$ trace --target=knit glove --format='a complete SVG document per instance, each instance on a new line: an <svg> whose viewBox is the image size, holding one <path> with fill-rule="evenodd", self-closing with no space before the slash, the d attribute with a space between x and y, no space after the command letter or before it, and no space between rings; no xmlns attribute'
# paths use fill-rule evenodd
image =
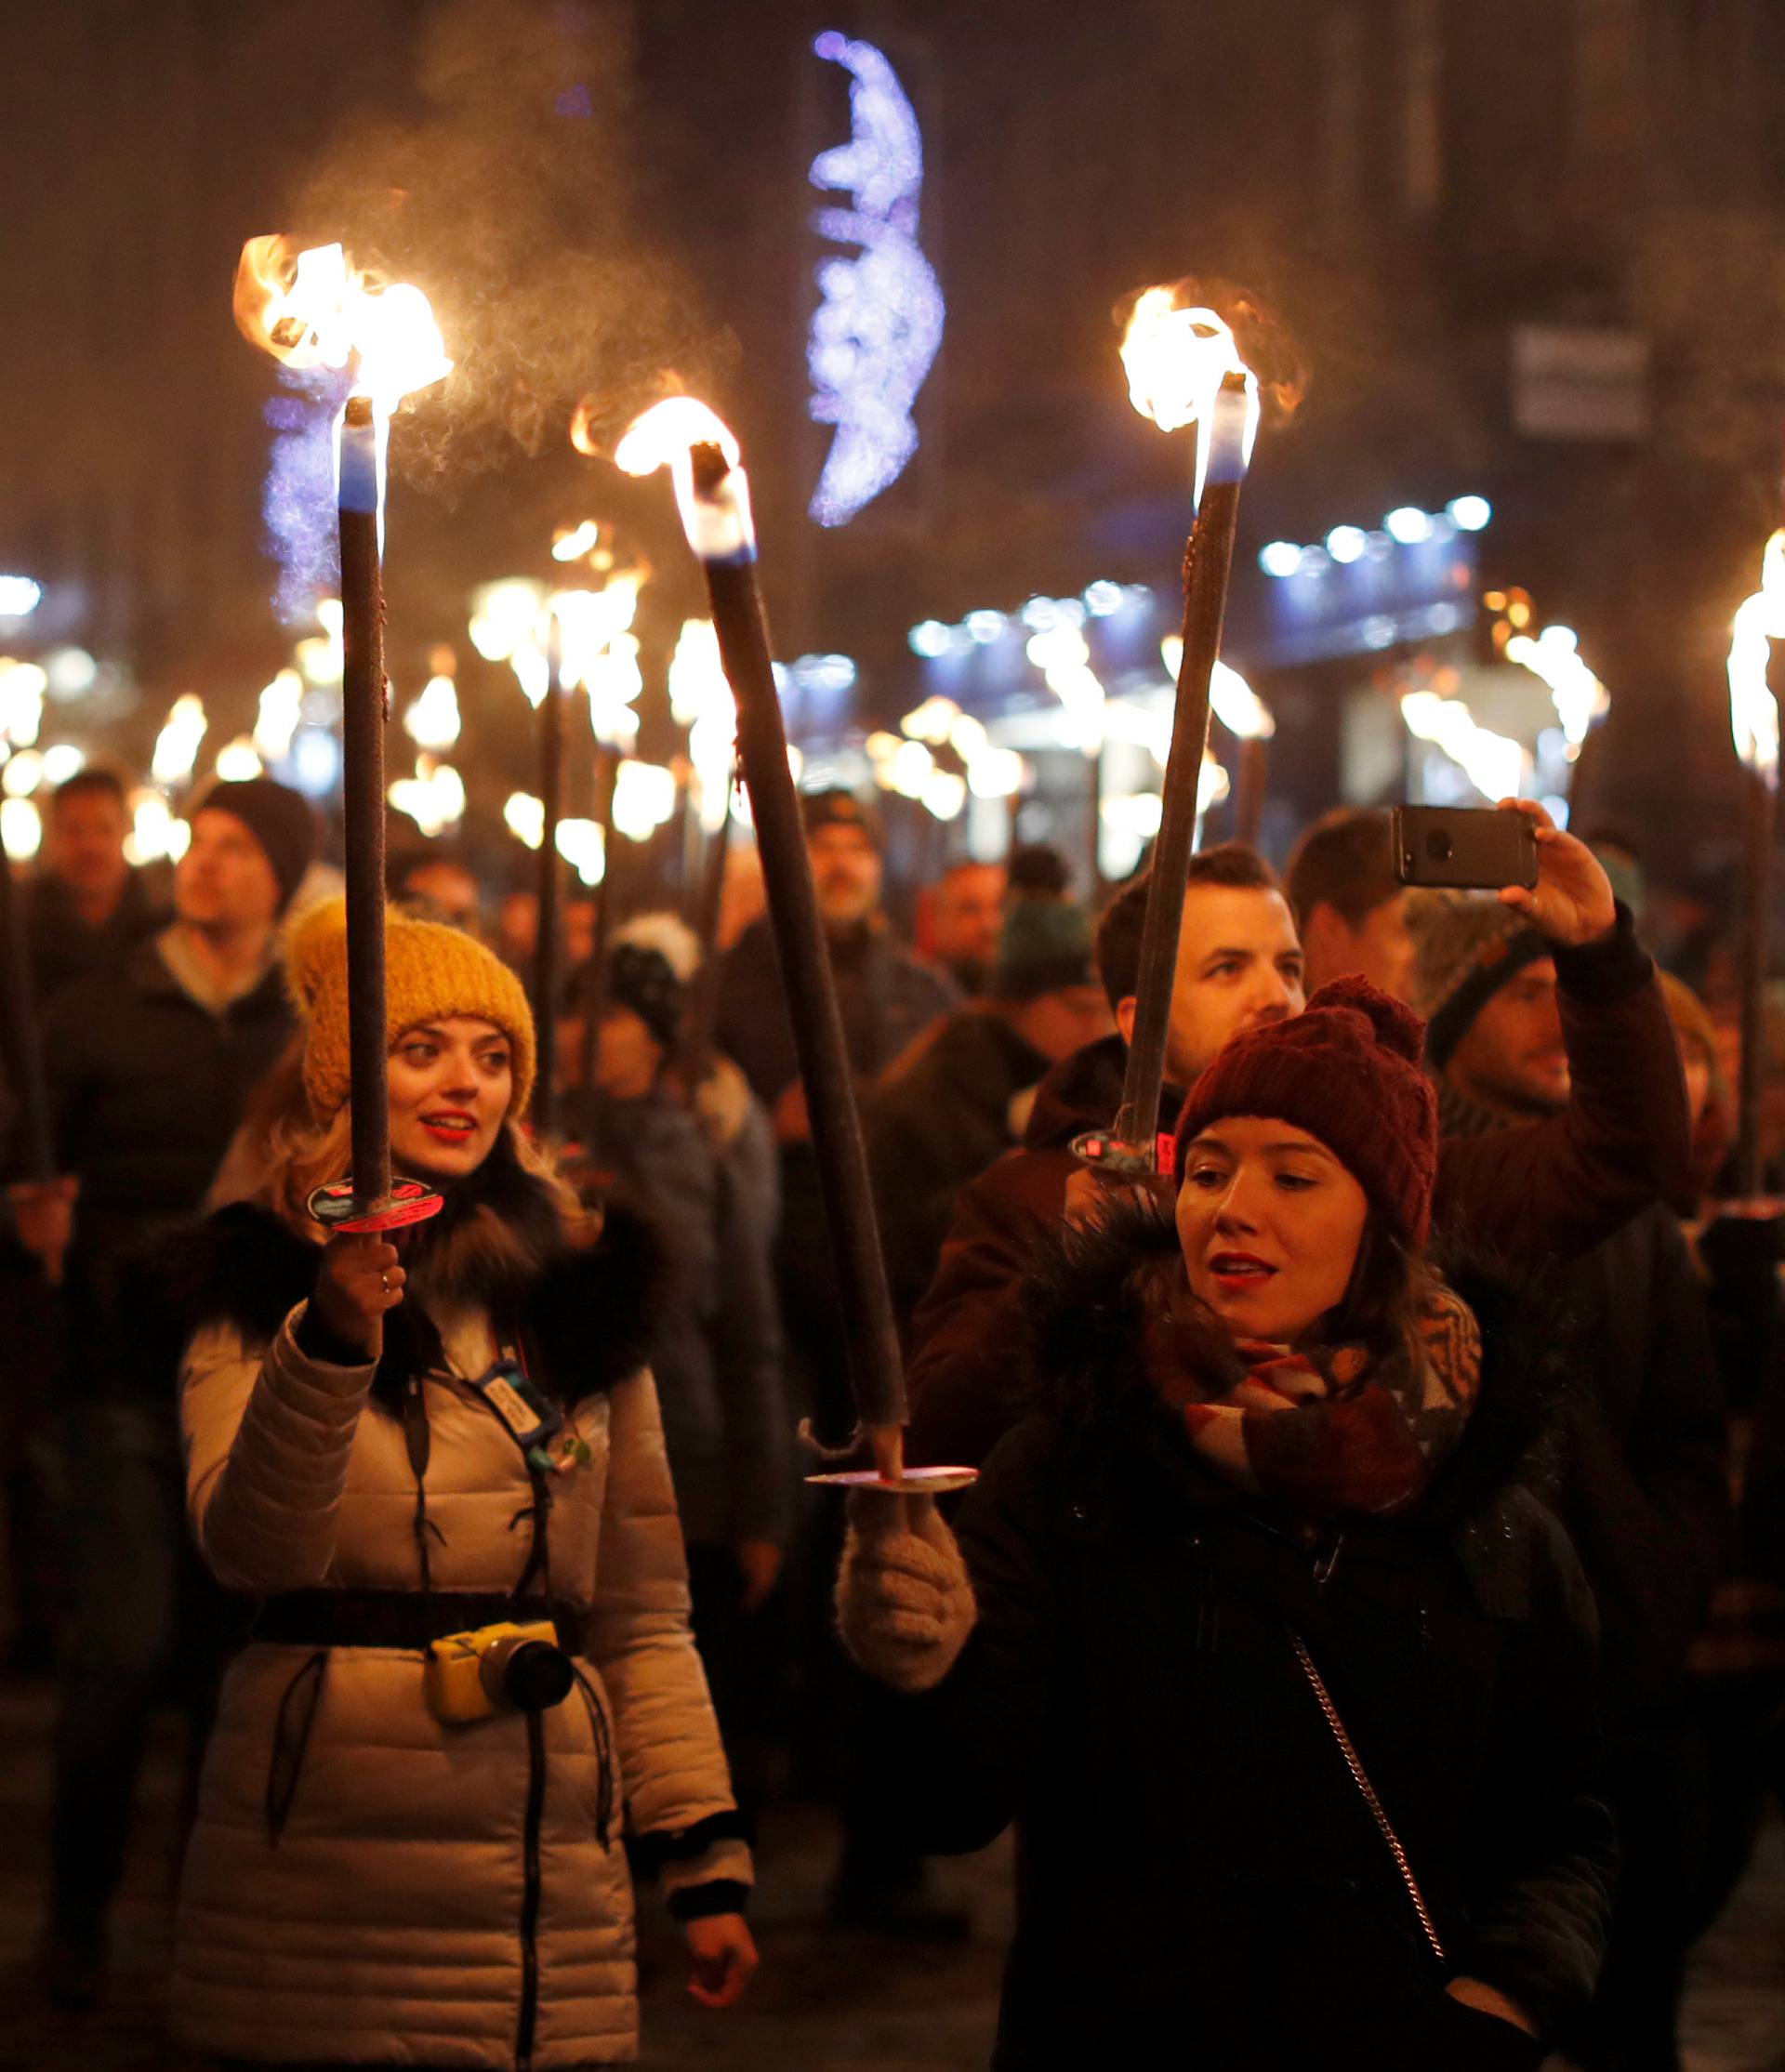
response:
<svg viewBox="0 0 1785 2072"><path fill-rule="evenodd" d="M858 1491L849 1498L847 1532L836 1591L840 1633L850 1654L864 1670L900 1693L930 1690L947 1675L972 1629L977 1614L968 1572L954 1537L929 1497L902 1498L882 1492Z"/></svg>

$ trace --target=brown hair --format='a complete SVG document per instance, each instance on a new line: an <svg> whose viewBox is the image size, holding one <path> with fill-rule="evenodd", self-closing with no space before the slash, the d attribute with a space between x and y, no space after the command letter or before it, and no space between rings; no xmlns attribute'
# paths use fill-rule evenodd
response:
<svg viewBox="0 0 1785 2072"><path fill-rule="evenodd" d="M1341 807L1325 813L1305 831L1291 855L1287 873L1288 894L1299 930L1304 930L1316 906L1329 904L1355 931L1371 912L1395 895L1400 889L1395 868L1390 815L1382 809Z"/></svg>
<svg viewBox="0 0 1785 2072"><path fill-rule="evenodd" d="M1112 1009L1138 991L1142 943L1151 871L1134 878L1106 908L1097 926L1094 947L1095 963ZM1227 842L1192 855L1186 878L1186 887L1209 886L1281 893L1282 886L1271 865L1250 844Z"/></svg>
<svg viewBox="0 0 1785 2072"><path fill-rule="evenodd" d="M69 776L49 794L46 802L48 812L53 815L63 804L85 796L105 797L112 800L127 820L129 816L126 786L120 773L105 764L87 764Z"/></svg>

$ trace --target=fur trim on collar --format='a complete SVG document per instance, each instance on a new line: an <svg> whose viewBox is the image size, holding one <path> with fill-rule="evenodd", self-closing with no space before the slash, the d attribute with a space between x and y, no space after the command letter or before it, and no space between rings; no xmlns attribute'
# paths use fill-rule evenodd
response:
<svg viewBox="0 0 1785 2072"><path fill-rule="evenodd" d="M657 1245L644 1222L622 1210L609 1210L595 1246L576 1250L565 1241L555 1204L545 1186L511 1158L491 1158L485 1169L448 1194L446 1207L434 1221L402 1239L410 1270L409 1300L390 1313L375 1393L387 1407L397 1407L407 1375L440 1363L439 1339L428 1313L430 1295L489 1309L500 1335L519 1338L536 1386L566 1405L604 1391L646 1365L662 1266ZM177 1348L206 1322L229 1321L250 1346L269 1343L287 1313L312 1290L320 1250L266 1208L240 1203L220 1210L205 1223L162 1240L131 1274L139 1297L150 1310L147 1337Z"/></svg>

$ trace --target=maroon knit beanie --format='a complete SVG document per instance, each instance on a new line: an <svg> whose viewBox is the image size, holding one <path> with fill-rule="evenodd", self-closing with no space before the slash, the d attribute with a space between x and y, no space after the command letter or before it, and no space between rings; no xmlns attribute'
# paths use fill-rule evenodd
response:
<svg viewBox="0 0 1785 2072"><path fill-rule="evenodd" d="M1332 981L1316 991L1302 1015L1250 1030L1233 1038L1196 1080L1176 1126L1175 1169L1182 1174L1187 1146L1210 1123L1227 1115L1279 1117L1316 1137L1344 1164L1396 1234L1417 1250L1427 1237L1437 1158L1437 1110L1434 1089L1419 1063L1425 1026L1413 1011L1358 975Z"/></svg>

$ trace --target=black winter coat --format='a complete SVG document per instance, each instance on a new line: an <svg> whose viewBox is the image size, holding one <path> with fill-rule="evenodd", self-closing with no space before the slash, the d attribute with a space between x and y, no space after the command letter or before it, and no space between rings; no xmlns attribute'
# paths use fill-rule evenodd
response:
<svg viewBox="0 0 1785 2072"><path fill-rule="evenodd" d="M1535 2065L1542 2052L1521 2032L1448 1999L1445 1979L1472 1975L1508 1994L1556 2041L1588 2005L1603 1953L1615 1843L1600 1785L1590 1598L1564 1536L1534 1498L1509 1485L1538 1389L1506 1327L1503 1298L1467 1283L1488 1345L1483 1392L1468 1435L1417 1518L1321 1530L1228 1487L1203 1469L1139 1380L1140 1261L1176 1245L1158 1218L1125 1222L1029 1290L1051 1402L1000 1442L957 1521L980 1613L964 1654L938 1691L900 1703L909 1755L898 1808L919 1847L944 1853L981 1848L1013 1820L1019 1827L1018 1926L1007 1970L995 2065L999 2070L1150 2062L1162 2034L1183 2039L1175 2063L1223 2072L1365 2061L1389 2067ZM1413 1868L1448 1955L1442 1967L1290 1644L1302 1634Z"/></svg>
<svg viewBox="0 0 1785 2072"><path fill-rule="evenodd" d="M875 1091L864 1115L882 1248L895 1311L903 1329L930 1285L951 1221L957 1192L1007 1153L1017 1140L1011 1115L1015 1096L1043 1080L1049 1062L1019 1035L1005 1016L985 1008L967 1008L949 1016L906 1064Z"/></svg>
<svg viewBox="0 0 1785 2072"><path fill-rule="evenodd" d="M241 1117L249 1092L280 1054L295 1023L278 970L271 970L257 987L218 1013L203 1006L181 987L152 938L144 938L115 969L81 981L60 993L45 1019L45 1056L61 1165L81 1181L69 1273L77 1386L105 1387L120 1365L119 1329L110 1298L113 1268L122 1254L159 1229L176 1225L198 1210Z"/></svg>
<svg viewBox="0 0 1785 2072"><path fill-rule="evenodd" d="M97 928L82 920L60 881L46 873L35 878L24 891L25 927L35 1000L40 1012L66 987L91 978L104 978L115 971L138 943L166 926L169 917L165 885L143 870L132 869L117 909Z"/></svg>
<svg viewBox="0 0 1785 2072"><path fill-rule="evenodd" d="M959 1003L952 981L915 959L878 920L827 944L851 1064L858 1078L870 1079L892 1064L928 1025ZM727 957L721 972L716 1034L719 1049L740 1064L760 1101L770 1110L798 1076L798 1062L772 930L764 918L747 928Z"/></svg>
<svg viewBox="0 0 1785 2072"><path fill-rule="evenodd" d="M1565 1398L1554 1448L1542 1448L1527 1480L1565 1524L1591 1583L1599 1615L1606 1725L1613 1735L1676 1715L1684 1700L1688 1649L1706 1623L1712 1590L1729 1552L1731 1524L1726 1476L1726 1424L1704 1298L1683 1233L1671 1210L1659 1203L1564 1272L1559 1287L1570 1313L1566 1344L1567 1365L1584 1381ZM1545 1457L1559 1455L1553 1475Z"/></svg>

